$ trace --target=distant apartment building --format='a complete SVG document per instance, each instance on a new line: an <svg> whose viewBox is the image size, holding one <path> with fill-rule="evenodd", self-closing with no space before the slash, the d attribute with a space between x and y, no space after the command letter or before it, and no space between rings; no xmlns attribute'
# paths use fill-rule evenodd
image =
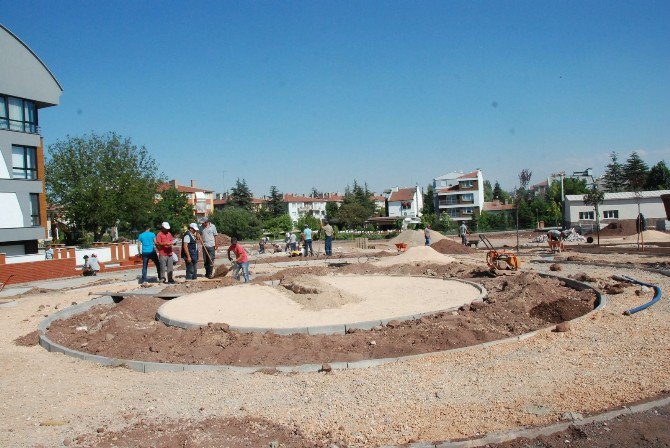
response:
<svg viewBox="0 0 670 448"><path fill-rule="evenodd" d="M420 186L404 188L394 187L385 192L387 199L388 218L406 218L410 221L414 221L418 222L422 214L423 204L423 193Z"/></svg>
<svg viewBox="0 0 670 448"><path fill-rule="evenodd" d="M224 208L229 203L229 199L218 192L213 202L214 208L216 210L220 210ZM267 198L257 198L253 197L251 200L251 209L256 212L260 211L264 207L266 206L267 202Z"/></svg>
<svg viewBox="0 0 670 448"><path fill-rule="evenodd" d="M193 207L197 218L202 218L210 215L214 210L214 194L213 190L198 188L195 180L191 180L189 186L180 185L177 180L172 180L167 183L160 185L158 189L159 193L169 188L174 188L179 192L185 195L189 202Z"/></svg>
<svg viewBox="0 0 670 448"><path fill-rule="evenodd" d="M433 183L435 198L435 208L439 215L446 213L452 220L461 221L466 221L471 220L474 213L479 212L483 209L484 201L483 178L481 170L476 170L465 174L461 172L451 172L434 178Z"/></svg>
<svg viewBox="0 0 670 448"><path fill-rule="evenodd" d="M56 78L32 50L8 29L0 24L0 248L0 252L10 255L20 255L38 252L38 241L48 238L46 207L43 142L39 127L39 111L44 108L58 105L62 89Z"/></svg>
<svg viewBox="0 0 670 448"><path fill-rule="evenodd" d="M288 213L293 222L297 222L300 217L306 215L310 215L319 219L323 219L327 218L326 207L327 202L335 202L338 206L342 204L344 197L335 193L326 193L318 197L313 197L301 195L289 194L284 194L284 201L287 205L288 209Z"/></svg>
<svg viewBox="0 0 670 448"><path fill-rule="evenodd" d="M528 188L532 196L539 197L544 197L547 193L548 190L551 183L549 178L541 182L533 185Z"/></svg>

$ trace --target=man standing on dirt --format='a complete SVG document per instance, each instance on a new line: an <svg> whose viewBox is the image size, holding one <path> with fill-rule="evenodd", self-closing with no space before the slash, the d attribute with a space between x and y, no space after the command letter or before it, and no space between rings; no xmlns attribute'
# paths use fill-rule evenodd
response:
<svg viewBox="0 0 670 448"><path fill-rule="evenodd" d="M463 221L460 226L459 230L459 234L461 238L462 242L463 245L467 245L467 234L469 234L469 232L466 225L464 221Z"/></svg>
<svg viewBox="0 0 670 448"><path fill-rule="evenodd" d="M309 255L313 256L312 235L312 231L307 224L305 224L303 233L304 239L304 256L307 257L309 251Z"/></svg>
<svg viewBox="0 0 670 448"><path fill-rule="evenodd" d="M334 232L332 227L326 219L323 222L322 228L324 232L325 236L325 252L326 256L332 256L332 244L333 236Z"/></svg>
<svg viewBox="0 0 670 448"><path fill-rule="evenodd" d="M182 257L185 261L186 267L186 280L196 280L197 276L197 268L198 256L197 239L198 227L196 223L191 223L187 231L182 238Z"/></svg>
<svg viewBox="0 0 670 448"><path fill-rule="evenodd" d="M297 238L295 234L296 233L291 233L289 239L289 243L291 252L296 251L297 247Z"/></svg>
<svg viewBox="0 0 670 448"><path fill-rule="evenodd" d="M236 258L235 262L235 266L233 269L232 276L235 280L239 280L239 271L242 270L243 275L245 283L249 281L249 265L248 256L245 250L242 246L238 241L236 237L231 238L231 244L227 252L228 259L232 262L231 251L235 254Z"/></svg>
<svg viewBox="0 0 670 448"><path fill-rule="evenodd" d="M425 246L430 246L430 227L431 226L427 225L424 230L425 244Z"/></svg>
<svg viewBox="0 0 670 448"><path fill-rule="evenodd" d="M174 262L173 255L173 250L174 238L170 231L170 224L164 221L161 225L161 231L156 236L156 245L158 249L158 257L160 266L159 275L159 281L166 283L175 283L173 276L173 266ZM165 274L167 274L167 279L165 278Z"/></svg>
<svg viewBox="0 0 670 448"><path fill-rule="evenodd" d="M213 278L214 263L217 246L215 237L218 235L215 225L211 223L206 216L202 221L202 228L200 232L202 237L205 272L205 276L209 279Z"/></svg>
<svg viewBox="0 0 670 448"><path fill-rule="evenodd" d="M144 232L138 236L138 252L140 253L142 260L142 270L140 284L143 284L147 282L147 278L148 264L150 260L154 263L157 271L157 278L160 282L161 272L158 256L156 252L156 236L147 225Z"/></svg>

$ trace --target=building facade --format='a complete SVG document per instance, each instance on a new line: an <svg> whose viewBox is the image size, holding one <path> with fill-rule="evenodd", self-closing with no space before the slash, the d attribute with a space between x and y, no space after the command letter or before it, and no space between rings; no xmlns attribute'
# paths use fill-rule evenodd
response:
<svg viewBox="0 0 670 448"><path fill-rule="evenodd" d="M483 177L481 170L476 170L470 173L454 172L448 173L433 179L433 186L435 193L435 208L438 214L446 213L452 220L459 221L467 221L472 220L472 216L483 209L484 200Z"/></svg>
<svg viewBox="0 0 670 448"><path fill-rule="evenodd" d="M46 207L43 140L39 132L39 116L41 109L58 105L62 89L57 80L46 66L29 47L4 26L0 25L0 252L12 255L38 253L38 241L48 238Z"/></svg>
<svg viewBox="0 0 670 448"><path fill-rule="evenodd" d="M421 187L415 186L416 187L402 188L396 187L392 188L385 193L388 195L387 200L388 218L406 218L410 221L419 221L422 214L423 204L423 193Z"/></svg>
<svg viewBox="0 0 670 448"><path fill-rule="evenodd" d="M670 190L659 190L657 191L642 191L638 193L632 192L604 193L604 202L599 205L600 221L601 228L614 221L637 220L638 213L642 213L649 226L656 226L659 221L665 222L667 218L661 195L670 194ZM596 221L594 206L584 204L584 195L566 195L565 202L565 213L564 217L566 224L570 227L589 227L595 225Z"/></svg>
<svg viewBox="0 0 670 448"><path fill-rule="evenodd" d="M343 198L341 195L333 193L327 193L319 197L313 197L290 194L284 194L284 201L287 205L289 216L294 223L298 221L301 216L307 215L311 215L318 219L323 219L327 218L326 208L326 204L330 202L336 203L338 207L343 203Z"/></svg>
<svg viewBox="0 0 670 448"><path fill-rule="evenodd" d="M160 185L158 189L159 193L169 188L174 188L179 192L185 195L188 201L193 207L196 218L200 219L208 216L212 214L214 210L214 194L213 190L198 188L195 180L191 180L189 186L180 185L177 180L169 180L169 183Z"/></svg>

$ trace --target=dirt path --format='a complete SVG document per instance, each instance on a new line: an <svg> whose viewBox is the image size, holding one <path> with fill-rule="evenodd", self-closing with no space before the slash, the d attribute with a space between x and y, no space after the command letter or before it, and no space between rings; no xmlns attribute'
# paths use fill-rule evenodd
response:
<svg viewBox="0 0 670 448"><path fill-rule="evenodd" d="M19 347L12 340L33 331L40 320L57 305L88 299L88 289L23 297L17 307L0 310L0 362L3 367L0 374L0 446L57 446L79 434L103 434L145 421L218 418L259 418L302 431L306 440L342 440L351 446L367 447L418 440L440 440L463 437L525 425L534 425L557 422L565 412L578 412L586 415L670 390L670 301L665 298L648 310L626 318L621 311L647 301L650 297L635 295L635 288L627 288L623 293L611 297L609 306L589 319L576 323L568 333L546 333L522 342L413 360L370 369L291 375L242 374L223 372L141 374L121 368L109 368L48 352L39 347ZM619 273L654 281L670 292L670 278L639 271L622 269ZM613 269L589 268L590 276L607 279ZM577 269L566 266L562 274L578 273ZM48 304L51 308L38 311L38 306Z"/></svg>

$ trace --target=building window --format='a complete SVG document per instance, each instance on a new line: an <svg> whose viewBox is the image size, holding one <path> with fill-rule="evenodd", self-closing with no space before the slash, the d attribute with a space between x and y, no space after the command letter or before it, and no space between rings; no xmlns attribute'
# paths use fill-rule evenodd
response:
<svg viewBox="0 0 670 448"><path fill-rule="evenodd" d="M474 196L471 192L470 194L467 194L461 195L461 198L463 202L474 202Z"/></svg>
<svg viewBox="0 0 670 448"><path fill-rule="evenodd" d="M607 211L603 211L603 218L606 219L618 219L619 217L618 210L605 210Z"/></svg>
<svg viewBox="0 0 670 448"><path fill-rule="evenodd" d="M458 204L458 199L457 195L450 195L448 196L439 198L439 205L453 205Z"/></svg>
<svg viewBox="0 0 670 448"><path fill-rule="evenodd" d="M12 145L12 162L13 170L12 168L13 178L18 179L34 180L37 179L37 172L36 147L16 146Z"/></svg>
<svg viewBox="0 0 670 448"><path fill-rule="evenodd" d="M35 193L30 193L30 204L31 226L40 226L41 224L39 204L39 194Z"/></svg>
<svg viewBox="0 0 670 448"><path fill-rule="evenodd" d="M593 211L589 211L587 212L579 212L579 219L582 220L594 220L594 213Z"/></svg>
<svg viewBox="0 0 670 448"><path fill-rule="evenodd" d="M460 216L460 214L459 209L456 208L446 209L447 214L452 218L456 218Z"/></svg>
<svg viewBox="0 0 670 448"><path fill-rule="evenodd" d="M473 209L470 207L468 207L463 209L463 214L469 215L473 214Z"/></svg>
<svg viewBox="0 0 670 448"><path fill-rule="evenodd" d="M17 131L33 133L37 133L37 115L34 101L24 100L20 98L4 96L0 98L0 129L7 129Z"/></svg>
<svg viewBox="0 0 670 448"><path fill-rule="evenodd" d="M466 181L462 181L458 184L460 184L460 188L472 188L473 186L474 185L472 180L468 180Z"/></svg>

